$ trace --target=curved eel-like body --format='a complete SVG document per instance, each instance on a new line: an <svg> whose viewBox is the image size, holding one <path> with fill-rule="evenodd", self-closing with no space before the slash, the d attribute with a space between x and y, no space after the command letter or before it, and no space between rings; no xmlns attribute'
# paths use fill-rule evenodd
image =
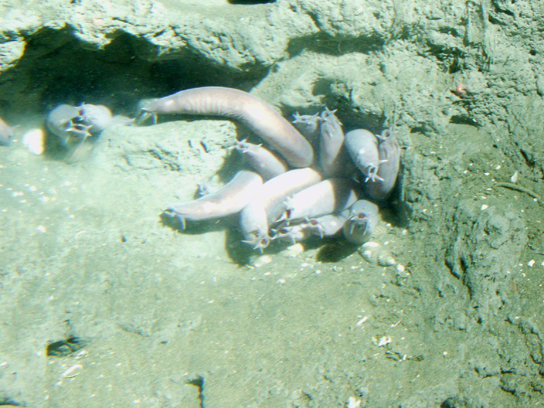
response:
<svg viewBox="0 0 544 408"><path fill-rule="evenodd" d="M284 218L288 221L300 220L300 219L317 217L341 211L347 208L357 201L357 197L355 191L357 184L352 180L345 178L331 178L309 187L290 197L285 200L285 213Z"/></svg>
<svg viewBox="0 0 544 408"><path fill-rule="evenodd" d="M368 130L360 129L350 131L346 134L344 143L348 152L358 169L362 172L365 177L365 182L369 181L374 182L380 178L377 174L380 163L378 148L378 140L376 136Z"/></svg>
<svg viewBox="0 0 544 408"><path fill-rule="evenodd" d="M234 147L245 159L252 168L262 176L265 181L269 180L287 171L288 169L287 165L275 155L267 149L260 145L256 145L245 141L236 141Z"/></svg>
<svg viewBox="0 0 544 408"><path fill-rule="evenodd" d="M245 238L245 242L260 250L268 246L270 241L270 237L268 232L270 223L277 220L283 212L285 208L283 203L287 197L321 181L321 175L316 171L310 168L302 168L288 171L264 183L258 193L240 213L240 226Z"/></svg>
<svg viewBox="0 0 544 408"><path fill-rule="evenodd" d="M235 89L220 87L202 87L182 91L153 101L144 106L143 110L152 114L170 113L204 115L218 115L238 120L246 125L275 149L294 167L305 167L310 166L313 160L313 151L311 146L305 138L285 119L270 106L259 99L245 92Z"/></svg>
<svg viewBox="0 0 544 408"><path fill-rule="evenodd" d="M337 177L348 176L354 169L352 163L344 146L344 133L342 129L342 124L334 114L335 112L327 109L320 114L322 122L320 128L320 161L321 167L325 174L331 177Z"/></svg>
<svg viewBox="0 0 544 408"><path fill-rule="evenodd" d="M378 222L378 207L374 204L365 200L359 200L349 208L349 216L343 227L343 232L346 240L352 243L360 245L368 241L369 241Z"/></svg>
<svg viewBox="0 0 544 408"><path fill-rule="evenodd" d="M366 192L373 200L382 201L388 198L392 191L396 182L400 164L400 148L397 140L394 134L391 130L384 130L381 136L378 136L379 141L378 148L380 162L375 182L365 183L364 187Z"/></svg>
<svg viewBox="0 0 544 408"><path fill-rule="evenodd" d="M216 192L204 196L196 200L184 203L169 205L165 211L173 213L180 221L183 228L185 228L185 221L189 220L193 221L217 218L236 213L246 206L254 197L263 183L262 177L256 173L251 171L242 170L237 173L232 180Z"/></svg>

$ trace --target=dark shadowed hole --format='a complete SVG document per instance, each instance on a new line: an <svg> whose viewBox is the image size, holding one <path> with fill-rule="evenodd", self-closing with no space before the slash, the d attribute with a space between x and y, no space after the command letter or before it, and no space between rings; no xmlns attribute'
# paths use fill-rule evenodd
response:
<svg viewBox="0 0 544 408"><path fill-rule="evenodd" d="M115 114L131 116L137 112L137 104L141 99L165 96L184 89L203 86L219 86L234 87L245 91L249 90L267 74L268 70L260 66L253 66L243 71L217 65L188 49L181 49L177 59L157 60L158 48L146 40L120 31L112 34L113 40L101 50L89 49L89 45L77 38L71 26L60 30L45 28L26 38L26 45L24 54L13 67L0 73L0 116L10 124L10 119L31 114L45 114L59 104L77 105L82 103L107 105Z"/></svg>

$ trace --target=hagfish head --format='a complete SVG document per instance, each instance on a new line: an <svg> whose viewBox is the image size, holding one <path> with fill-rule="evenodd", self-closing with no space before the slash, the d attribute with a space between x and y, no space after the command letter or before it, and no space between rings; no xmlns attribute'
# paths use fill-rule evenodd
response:
<svg viewBox="0 0 544 408"><path fill-rule="evenodd" d="M325 235L325 228L324 226L319 220L314 218L315 219L310 219L308 220L308 224L309 228L312 233L313 234L318 236L322 239Z"/></svg>
<svg viewBox="0 0 544 408"><path fill-rule="evenodd" d="M366 183L364 186L365 191L369 197L376 201L382 201L387 199L392 192L396 182L400 168L400 160L401 152L399 144L394 133L390 130L384 130L380 136L377 136L379 141L379 166L377 174L378 178L376 183Z"/></svg>
<svg viewBox="0 0 544 408"><path fill-rule="evenodd" d="M246 141L248 139L245 139L241 141L235 140L235 145L231 148L237 151L241 154L243 155L247 153L253 148L256 146L261 146L259 145L255 145Z"/></svg>
<svg viewBox="0 0 544 408"><path fill-rule="evenodd" d="M275 221L279 222L285 221L287 222L292 221L295 208L293 202L293 196L292 196L285 199L283 204L284 210L280 217Z"/></svg>
<svg viewBox="0 0 544 408"><path fill-rule="evenodd" d="M152 98L148 99L143 99L138 102L138 106L139 113L135 120L136 125L140 125L148 119L152 117L152 123L155 124L157 123L157 115L156 102L159 98Z"/></svg>
<svg viewBox="0 0 544 408"><path fill-rule="evenodd" d="M277 240L287 241L294 245L295 244L307 238L308 236L308 229L309 225L308 223L304 223L293 225L288 225L287 223L274 230L274 240L279 239Z"/></svg>
<svg viewBox="0 0 544 408"><path fill-rule="evenodd" d="M297 113L295 113L292 123L303 135L311 141L314 141L317 137L319 133L319 128L323 118L318 115L320 114L310 115L300 115Z"/></svg>
<svg viewBox="0 0 544 408"><path fill-rule="evenodd" d="M370 240L372 233L372 228L370 220L365 214L358 214L350 217L345 223L343 229L343 233L346 240L352 243L358 244L362 244Z"/></svg>
<svg viewBox="0 0 544 408"><path fill-rule="evenodd" d="M252 246L253 250L258 249L262 253L263 249L267 247L270 243L271 239L268 233L261 233L254 232L247 234L248 236L242 242Z"/></svg>
<svg viewBox="0 0 544 408"><path fill-rule="evenodd" d="M379 163L375 163L377 164L370 164L363 168L361 168L361 171L365 177L365 183L369 181L374 182L378 180L383 180L378 174L379 167Z"/></svg>
<svg viewBox="0 0 544 408"><path fill-rule="evenodd" d="M74 107L69 105L60 105L53 109L48 115L46 121L47 126L51 132L57 136L63 145L67 146L75 139L76 143L80 144L90 137L96 135L106 128L112 121L111 111L104 106L84 104L78 107Z"/></svg>
<svg viewBox="0 0 544 408"><path fill-rule="evenodd" d="M352 234L355 232L361 233L363 235L369 232L370 224L370 220L368 216L364 213L358 213L348 218L347 223L347 228L350 234Z"/></svg>
<svg viewBox="0 0 544 408"><path fill-rule="evenodd" d="M323 122L328 122L336 126L342 127L342 124L339 119L335 116L336 110L331 111L327 108L325 108L325 110L320 114L320 118L321 118Z"/></svg>
<svg viewBox="0 0 544 408"><path fill-rule="evenodd" d="M312 218L308 220L308 228L312 234L319 236L321 238L327 237L331 237L336 236L338 232L342 230L343 226L347 220L347 216L346 211L339 214L331 214L323 216L316 218Z"/></svg>
<svg viewBox="0 0 544 408"><path fill-rule="evenodd" d="M112 116L111 112L107 107L100 105L83 104L79 108L79 115L77 118L79 122L85 127L90 134L95 135L103 131L106 127L110 125L112 121Z"/></svg>
<svg viewBox="0 0 544 408"><path fill-rule="evenodd" d="M354 160L356 165L365 177L365 182L369 181L374 181L381 178L377 175L378 171L380 162L378 153L377 146L369 146L358 151Z"/></svg>
<svg viewBox="0 0 544 408"><path fill-rule="evenodd" d="M375 204L365 200L359 200L351 207L349 216L343 227L343 234L348 241L359 245L369 241L372 236L373 232L378 220L378 208Z"/></svg>
<svg viewBox="0 0 544 408"><path fill-rule="evenodd" d="M80 114L79 109L69 105L59 105L49 112L46 121L46 125L51 132L58 137L62 144L67 145L71 136L75 136L79 139L82 134L85 135L85 129L78 125Z"/></svg>

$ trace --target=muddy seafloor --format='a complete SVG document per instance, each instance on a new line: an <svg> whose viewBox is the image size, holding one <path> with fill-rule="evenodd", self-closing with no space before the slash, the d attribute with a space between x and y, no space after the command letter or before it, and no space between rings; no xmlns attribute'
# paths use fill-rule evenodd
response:
<svg viewBox="0 0 544 408"><path fill-rule="evenodd" d="M13 145L0 148L0 402L31 407L89 406L202 407L531 407L544 403L542 327L544 254L542 235L542 72L541 12L533 2L423 2L419 3L284 1L249 6L210 1L207 9L188 2L123 2L116 5L82 0L71 5L53 1L26 14L15 3L4 5L0 84L0 116L17 128ZM213 118L161 117L158 125L136 126L116 125L104 131L90 153L68 163L50 134L44 155L31 155L20 142L29 129L42 127L46 113L58 103L103 103L117 115L134 116L138 99L167 95L183 88L209 85L229 86L245 90L279 108L288 119L295 112L313 114L326 107L336 110L346 130L364 127L376 132L393 126L403 148L399 185L389 205L383 208L372 254L339 240L302 242L303 250L275 244L260 257L244 245L235 218L192 224L183 232L161 213L168 203L193 199L198 182L226 182L241 166L230 149L234 138L252 137L239 125ZM378 255L393 258L405 268L379 266Z"/></svg>

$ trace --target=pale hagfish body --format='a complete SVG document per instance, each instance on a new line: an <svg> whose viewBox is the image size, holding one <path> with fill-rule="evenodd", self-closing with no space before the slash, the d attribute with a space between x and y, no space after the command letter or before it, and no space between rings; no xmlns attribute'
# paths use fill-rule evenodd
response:
<svg viewBox="0 0 544 408"><path fill-rule="evenodd" d="M379 178L377 174L380 162L378 150L378 140L374 134L367 130L361 129L349 131L345 136L345 145L353 161L357 167L365 177L365 182L371 181L374 182Z"/></svg>
<svg viewBox="0 0 544 408"><path fill-rule="evenodd" d="M349 160L344 145L344 134L342 128L342 124L334 114L334 111L329 111L327 108L320 116L322 122L320 126L320 162L323 172L329 176L334 177L342 176L348 174L351 169L349 165Z"/></svg>
<svg viewBox="0 0 544 408"><path fill-rule="evenodd" d="M87 124L89 127L89 132L91 135L95 135L101 132L112 123L113 118L110 109L103 105L99 105L83 104L79 108L80 117L83 123Z"/></svg>
<svg viewBox="0 0 544 408"><path fill-rule="evenodd" d="M271 149L243 141L235 141L233 147L257 173L241 170L230 182L217 192L187 203L171 205L165 209L179 218L184 226L185 220L192 221L222 217L239 212L239 225L244 238L244 242L261 251L269 245L272 239L287 240L293 243L315 235L321 238L336 236L343 233L347 241L360 245L370 239L379 219L377 205L369 201L358 199L365 197L377 202L384 201L390 194L395 184L400 163L400 148L393 134L386 130L379 138L369 131L358 128L344 135L342 124L333 111L326 109L319 115L295 115L294 123L319 151L319 161L314 165L312 145L289 123L270 106L249 94L235 89L216 87L207 87L186 90L148 103L143 107L143 117L165 113L226 116L244 123L267 143ZM364 177L355 177L359 170Z"/></svg>
<svg viewBox="0 0 544 408"><path fill-rule="evenodd" d="M47 116L46 123L49 130L58 137L60 142L65 146L74 140L79 143L84 141L89 137L97 135L112 123L112 116L111 112L107 107L100 105L88 105L84 104L77 107L66 105L60 105L53 109Z"/></svg>
<svg viewBox="0 0 544 408"><path fill-rule="evenodd" d="M263 183L262 177L256 173L249 171L242 170L237 173L232 180L216 192L204 196L196 200L184 203L171 205L166 208L166 211L173 213L180 221L183 228L185 228L185 221L189 220L193 221L217 218L237 213L249 203L259 190Z"/></svg>
<svg viewBox="0 0 544 408"><path fill-rule="evenodd" d="M378 201L382 201L388 198L394 188L399 170L400 164L400 148L397 140L393 132L389 130L385 130L378 138L378 150L380 162L375 182L366 183L364 187L371 199Z"/></svg>
<svg viewBox="0 0 544 408"><path fill-rule="evenodd" d="M309 219L300 223L291 225L286 223L277 229L273 238L290 242L293 244L307 239L312 236L316 236L322 239L337 236L342 231L344 224L347 220L349 214L349 210L346 210L338 214L331 214Z"/></svg>
<svg viewBox="0 0 544 408"><path fill-rule="evenodd" d="M87 134L87 127L79 127L76 123L72 122L79 116L79 111L76 107L68 105L59 105L48 114L46 121L46 125L51 132L58 137L61 143L65 145L71 136L75 135L78 139Z"/></svg>
<svg viewBox="0 0 544 408"><path fill-rule="evenodd" d="M320 132L320 125L322 121L320 114L308 115L300 115L297 113L294 114L294 119L292 123L311 143L314 143L317 139Z"/></svg>
<svg viewBox="0 0 544 408"><path fill-rule="evenodd" d="M230 88L216 87L204 87L185 90L153 101L144 106L143 110L152 114L170 113L204 115L215 115L228 117L242 122L283 156L292 167L306 167L311 165L313 161L313 149L306 139L285 119L270 106L257 98L245 92Z"/></svg>
<svg viewBox="0 0 544 408"><path fill-rule="evenodd" d="M369 241L378 222L379 217L378 212L378 208L375 204L365 200L359 200L350 207L347 221L343 224L343 232L347 241L359 245Z"/></svg>
<svg viewBox="0 0 544 408"><path fill-rule="evenodd" d="M273 239L278 240L290 242L291 244L295 244L298 242L306 240L311 234L310 224L307 222L300 223L291 225L287 223L285 223L279 227L274 230L275 233Z"/></svg>
<svg viewBox="0 0 544 408"><path fill-rule="evenodd" d="M309 228L313 234L319 236L320 238L329 237L334 237L342 231L344 225L348 218L349 214L349 210L345 210L338 214L330 214L308 220Z"/></svg>
<svg viewBox="0 0 544 408"><path fill-rule="evenodd" d="M240 226L244 235L246 242L257 249L265 248L270 243L269 228L269 224L277 220L285 210L285 206L284 202L286 198L304 189L321 181L321 175L316 171L310 168L292 170L282 174L264 183L257 195L251 201L240 213Z"/></svg>
<svg viewBox="0 0 544 408"><path fill-rule="evenodd" d="M307 239L312 236L317 236L322 239L336 236L341 232L349 214L349 210L346 210L339 214L330 214L314 218L308 219L299 223L291 224L285 223L275 230L275 234L273 239L277 239L290 242L293 244Z"/></svg>
<svg viewBox="0 0 544 408"><path fill-rule="evenodd" d="M351 206L357 199L356 191L357 185L353 180L345 178L331 178L307 188L288 198L285 202L285 220L290 221L299 220L307 218L313 218L341 211Z"/></svg>
<svg viewBox="0 0 544 408"><path fill-rule="evenodd" d="M281 159L277 158L274 154L264 147L243 141L235 141L235 145L234 147L244 158L249 165L262 176L264 180L269 180L287 171L288 169L287 165Z"/></svg>

